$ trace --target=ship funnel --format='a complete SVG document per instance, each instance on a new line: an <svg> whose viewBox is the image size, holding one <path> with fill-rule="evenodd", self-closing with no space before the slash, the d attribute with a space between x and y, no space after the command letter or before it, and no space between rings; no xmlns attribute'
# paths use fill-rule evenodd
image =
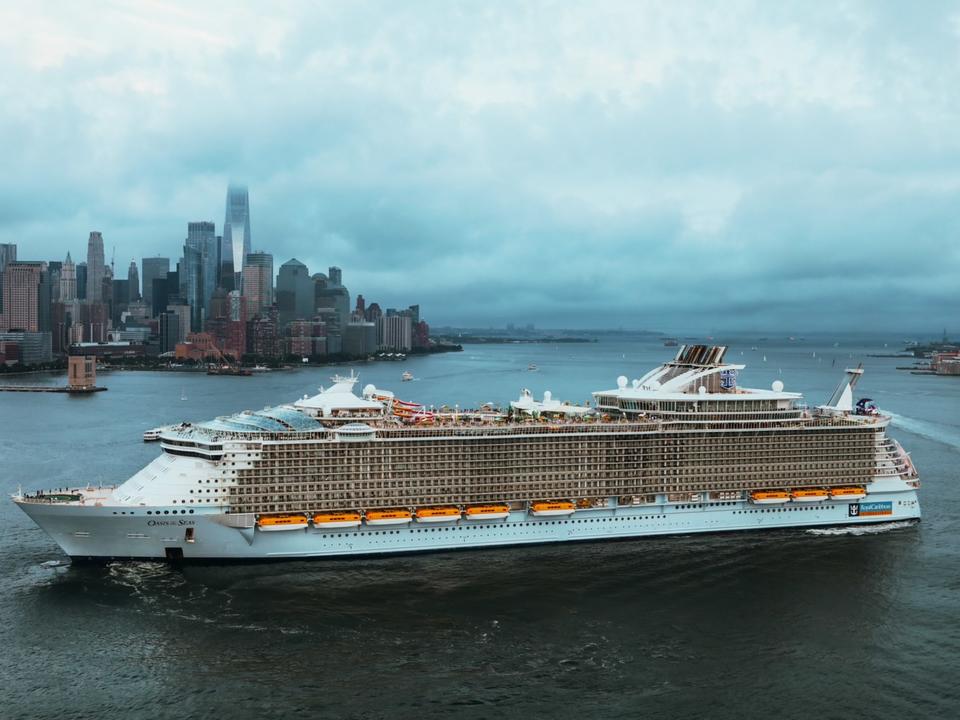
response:
<svg viewBox="0 0 960 720"><path fill-rule="evenodd" d="M852 412L853 408L853 391L860 378L863 374L862 363L856 368L848 368L844 377L839 384L825 406L838 411L847 412Z"/></svg>

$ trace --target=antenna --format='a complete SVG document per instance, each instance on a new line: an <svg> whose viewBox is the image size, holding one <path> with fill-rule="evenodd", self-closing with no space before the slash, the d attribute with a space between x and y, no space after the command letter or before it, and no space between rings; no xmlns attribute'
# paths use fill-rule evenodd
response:
<svg viewBox="0 0 960 720"><path fill-rule="evenodd" d="M114 245L112 249L111 260L110 267L111 265L111 274L115 276L115 267L114 263L115 259L115 254L116 246Z"/></svg>

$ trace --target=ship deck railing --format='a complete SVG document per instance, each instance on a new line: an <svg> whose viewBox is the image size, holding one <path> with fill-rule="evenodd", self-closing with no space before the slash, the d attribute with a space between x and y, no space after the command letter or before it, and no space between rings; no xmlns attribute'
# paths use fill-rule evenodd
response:
<svg viewBox="0 0 960 720"><path fill-rule="evenodd" d="M117 486L113 485L99 485L95 487L69 488L50 490L38 490L31 493L22 493L14 497L17 502L40 504L76 505L78 506L95 505L107 499Z"/></svg>

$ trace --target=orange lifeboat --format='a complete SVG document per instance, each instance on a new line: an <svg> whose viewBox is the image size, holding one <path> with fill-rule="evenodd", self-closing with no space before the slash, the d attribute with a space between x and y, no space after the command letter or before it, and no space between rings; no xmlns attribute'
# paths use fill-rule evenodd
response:
<svg viewBox="0 0 960 720"><path fill-rule="evenodd" d="M542 517L557 516L565 516L573 514L576 508L573 502L565 501L552 501L548 502L536 502L531 505L531 511L534 516Z"/></svg>
<svg viewBox="0 0 960 720"><path fill-rule="evenodd" d="M792 499L796 502L820 502L829 499L829 493L826 489L818 488L805 488L801 489L794 489L791 494Z"/></svg>
<svg viewBox="0 0 960 720"><path fill-rule="evenodd" d="M510 508L505 504L492 504L490 505L480 505L467 507L465 513L467 519L472 520L481 520L504 519L508 517Z"/></svg>
<svg viewBox="0 0 960 720"><path fill-rule="evenodd" d="M772 490L760 490L751 492L750 496L751 500L754 504L781 504L789 502L790 498L790 494L786 491Z"/></svg>
<svg viewBox="0 0 960 720"><path fill-rule="evenodd" d="M365 513L365 517L367 525L390 525L405 524L411 522L412 516L408 510L402 509L388 509L386 510L370 510Z"/></svg>
<svg viewBox="0 0 960 720"><path fill-rule="evenodd" d="M357 512L338 512L318 513L313 516L312 520L315 527L326 529L354 527L359 526L361 522L361 515Z"/></svg>
<svg viewBox="0 0 960 720"><path fill-rule="evenodd" d="M421 508L416 510L416 518L418 522L425 523L431 523L448 522L457 520L461 517L461 513L459 509L455 507L429 507L427 508Z"/></svg>
<svg viewBox="0 0 960 720"><path fill-rule="evenodd" d="M306 516L299 514L285 514L281 515L268 515L262 516L257 520L257 524L261 531L269 532L276 531L285 531L300 530L305 528L309 525Z"/></svg>
<svg viewBox="0 0 960 720"><path fill-rule="evenodd" d="M852 486L850 487L844 487L832 488L830 491L831 496L836 499L851 500L858 500L866 497L866 488L858 486Z"/></svg>

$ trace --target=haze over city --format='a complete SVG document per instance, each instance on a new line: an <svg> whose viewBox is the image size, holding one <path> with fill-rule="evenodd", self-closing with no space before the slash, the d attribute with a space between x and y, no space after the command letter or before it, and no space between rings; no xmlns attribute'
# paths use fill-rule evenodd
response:
<svg viewBox="0 0 960 720"><path fill-rule="evenodd" d="M253 249L272 252L276 267L293 256L318 272L334 264L385 305L419 301L435 325L535 324L546 327L612 327L662 329L938 332L957 328L960 276L960 140L956 130L960 13L948 4L847 3L828 12L817 6L740 3L718 9L683 3L661 6L624 2L575 7L549 3L511 7L434 3L288 4L266 19L232 4L143 3L0 8L0 100L5 172L0 180L0 242L17 243L22 260L83 256L90 230L100 230L120 269L146 255L178 256L189 220L223 222L224 187L232 180L249 186Z"/></svg>

